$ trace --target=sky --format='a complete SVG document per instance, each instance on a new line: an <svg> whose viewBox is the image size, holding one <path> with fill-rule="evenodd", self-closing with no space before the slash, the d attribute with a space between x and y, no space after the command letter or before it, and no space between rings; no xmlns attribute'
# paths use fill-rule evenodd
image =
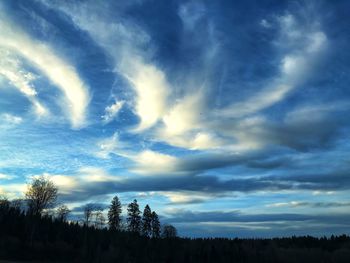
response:
<svg viewBox="0 0 350 263"><path fill-rule="evenodd" d="M349 1L280 1L274 0L250 1L187 1L133 0L127 1L1 0L0 5L0 194L12 198L22 198L27 185L33 178L43 175L53 181L59 188L59 202L67 204L77 215L86 203L96 203L107 207L113 196L118 195L124 208L136 197L141 209L147 204L160 215L161 222L175 225L181 236L198 237L273 237L277 236L349 234L350 224L350 87L350 36Z"/></svg>

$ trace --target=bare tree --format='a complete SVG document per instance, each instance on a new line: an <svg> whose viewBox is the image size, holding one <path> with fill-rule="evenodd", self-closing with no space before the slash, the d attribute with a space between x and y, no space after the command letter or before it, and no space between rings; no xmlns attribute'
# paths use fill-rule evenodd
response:
<svg viewBox="0 0 350 263"><path fill-rule="evenodd" d="M89 226L91 222L93 214L96 208L95 204L91 203L89 203L85 205L83 209L84 213L84 225Z"/></svg>
<svg viewBox="0 0 350 263"><path fill-rule="evenodd" d="M30 214L39 215L46 209L53 207L57 199L58 189L51 180L43 176L37 177L39 178L34 178L32 182L28 186L25 195L27 201Z"/></svg>
<svg viewBox="0 0 350 263"><path fill-rule="evenodd" d="M57 217L60 221L64 221L63 222L67 220L68 214L72 211L65 205L60 205L57 209Z"/></svg>
<svg viewBox="0 0 350 263"><path fill-rule="evenodd" d="M173 238L177 237L177 229L172 225L168 224L163 226L162 235L163 238Z"/></svg>
<svg viewBox="0 0 350 263"><path fill-rule="evenodd" d="M105 217L103 213L103 210L102 209L98 209L95 213L95 227L98 228L102 229L105 225Z"/></svg>

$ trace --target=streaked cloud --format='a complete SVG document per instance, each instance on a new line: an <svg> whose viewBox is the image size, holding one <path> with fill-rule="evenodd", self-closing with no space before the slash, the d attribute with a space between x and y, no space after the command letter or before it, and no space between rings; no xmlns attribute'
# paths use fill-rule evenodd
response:
<svg viewBox="0 0 350 263"><path fill-rule="evenodd" d="M3 121L7 123L16 125L21 123L24 120L21 117L13 115L8 113L3 113L5 114L1 114L0 117Z"/></svg>
<svg viewBox="0 0 350 263"><path fill-rule="evenodd" d="M58 56L55 53L48 45L32 38L7 19L2 13L0 19L1 37L0 45L4 48L16 53L31 62L36 67L56 86L60 89L63 94L64 101L62 101L61 107L66 113L71 122L73 128L79 128L85 124L86 113L90 98L88 89L77 73L74 67ZM13 75L12 80L19 89L29 96L35 95L33 88L29 86L28 81L32 78L27 74L24 76ZM35 105L40 112L45 112L44 108L37 101ZM6 75L11 78L11 73Z"/></svg>
<svg viewBox="0 0 350 263"><path fill-rule="evenodd" d="M125 102L123 101L116 101L111 105L106 107L105 110L105 115L102 116L102 119L105 124L110 122L117 116L119 112L122 108Z"/></svg>
<svg viewBox="0 0 350 263"><path fill-rule="evenodd" d="M37 92L33 86L32 81L36 79L36 75L31 72L25 71L18 57L17 57L8 50L2 48L0 51L1 60L0 63L0 75L4 76L10 83L12 85L20 92L25 96L26 96L33 106L35 114L39 117L42 117L48 114L48 109L44 106L39 101L37 97Z"/></svg>

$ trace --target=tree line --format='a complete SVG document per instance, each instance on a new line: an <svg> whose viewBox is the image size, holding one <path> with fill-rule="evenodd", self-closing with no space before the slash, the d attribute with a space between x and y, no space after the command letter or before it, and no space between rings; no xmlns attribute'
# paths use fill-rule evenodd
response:
<svg viewBox="0 0 350 263"><path fill-rule="evenodd" d="M83 221L68 220L69 210L65 205L56 206L58 191L54 184L44 178L37 178L29 185L25 195L25 201L0 199L0 260L47 262L114 262L142 263L161 262L217 262L288 262L292 263L301 262L325 262L336 263L341 262L348 263L350 258L350 238L346 235L316 238L308 236L284 238L264 239L190 238L182 238L176 237L176 229L169 227L169 233L159 230L160 223L156 213L146 204L142 214L136 200L127 205L127 216L125 226L122 217L122 206L117 196L113 198L109 206L106 225L101 218L102 209L88 203L83 210ZM48 212L55 206L54 215Z"/></svg>
<svg viewBox="0 0 350 263"><path fill-rule="evenodd" d="M137 201L135 198L127 207L126 227L123 223L122 216L122 205L118 197L119 196L114 196L110 203L107 215L108 219L107 225L110 230L119 231L127 231L147 237L152 238L157 238L164 237L169 238L177 236L177 231L174 226L167 224L161 228L159 217L156 212L151 210L150 206L147 204L144 208L142 215ZM71 211L66 205L62 204L56 207L55 211L49 210L57 205L58 193L58 188L53 182L44 176L37 177L39 178L34 178L27 188L24 201L25 211L28 215L33 215L42 216L44 212L54 214L60 221L67 221ZM88 203L83 208L83 218L82 223L87 226L93 226L97 228L101 228L106 227L106 222L102 207L93 203ZM17 206L24 202L19 199L18 198L11 203ZM1 201L6 201L6 198Z"/></svg>

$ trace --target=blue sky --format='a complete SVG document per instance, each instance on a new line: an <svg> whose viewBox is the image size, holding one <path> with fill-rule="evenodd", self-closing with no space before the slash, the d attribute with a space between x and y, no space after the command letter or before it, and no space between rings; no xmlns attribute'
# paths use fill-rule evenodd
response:
<svg viewBox="0 0 350 263"><path fill-rule="evenodd" d="M15 0L0 2L0 193L11 198L22 197L28 181L36 176L45 175L56 183L60 191L60 200L76 211L85 204L91 202L107 204L116 193L125 206L136 197L142 208L147 203L160 214L162 221L174 224L183 236L263 237L312 234L321 235L349 233L350 160L349 119L350 108L349 69L349 1L150 1L142 0L120 1L81 1Z"/></svg>

